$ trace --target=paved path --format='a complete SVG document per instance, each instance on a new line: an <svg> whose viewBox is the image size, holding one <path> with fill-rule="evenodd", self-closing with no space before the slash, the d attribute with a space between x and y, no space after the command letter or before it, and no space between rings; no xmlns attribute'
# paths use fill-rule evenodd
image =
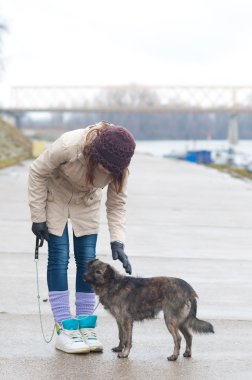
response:
<svg viewBox="0 0 252 380"><path fill-rule="evenodd" d="M97 313L99 317L98 333L105 346L103 354L69 355L55 350L53 343L46 345L42 339L37 311L34 253L34 237L30 231L30 223L26 192L27 172L29 162L0 171L0 316L0 379L7 379L131 379L172 379L200 380L225 379L252 379L252 260L251 256L252 238L252 183L235 179L210 169L183 162L177 162L144 155L136 155L131 170L128 207L128 234L127 253L131 258L134 274L143 276L164 275L180 277L190 282L199 295L198 317L207 319L214 324L216 334L209 336L194 335L193 358L185 359L181 355L176 363L167 362L166 357L172 352L172 342L162 318L134 325L133 346L129 359L120 360L109 350L117 341L117 331L115 321L99 306ZM97 255L121 270L120 264L111 260L105 214L103 209ZM44 247L40 254L39 275L42 300L48 298L45 277L46 265L46 251ZM46 330L49 336L52 326L52 319L48 302L42 302L42 309ZM74 264L72 258L69 271L70 289L74 291Z"/></svg>

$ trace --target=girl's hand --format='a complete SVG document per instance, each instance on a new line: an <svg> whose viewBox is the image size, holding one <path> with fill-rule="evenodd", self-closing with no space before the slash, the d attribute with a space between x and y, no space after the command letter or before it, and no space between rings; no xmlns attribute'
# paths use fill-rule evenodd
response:
<svg viewBox="0 0 252 380"><path fill-rule="evenodd" d="M115 260L119 259L122 263L123 265L124 270L125 268L126 273L131 274L132 272L131 264L130 263L127 256L124 251L124 244L118 241L113 241L115 242L111 242L112 256L114 260Z"/></svg>
<svg viewBox="0 0 252 380"><path fill-rule="evenodd" d="M32 227L32 231L41 241L41 242L40 246L44 246L43 245L44 240L48 241L49 240L49 236L48 229L46 223L47 222L43 222L39 223L33 222Z"/></svg>

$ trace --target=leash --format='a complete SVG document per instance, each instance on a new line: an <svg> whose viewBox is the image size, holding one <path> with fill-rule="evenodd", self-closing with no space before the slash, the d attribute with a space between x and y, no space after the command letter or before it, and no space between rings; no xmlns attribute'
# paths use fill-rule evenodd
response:
<svg viewBox="0 0 252 380"><path fill-rule="evenodd" d="M40 240L37 236L36 238L35 252L35 256L34 260L36 265L36 275L37 291L38 309L39 313L40 323L42 333L44 340L47 344L51 342L53 338L55 330L55 324L54 324L52 333L49 339L47 339L45 335L44 330L42 319L41 309L40 298L39 284L38 275L38 270L39 252L39 247L42 247L41 242L38 241Z"/></svg>
<svg viewBox="0 0 252 380"><path fill-rule="evenodd" d="M39 238L37 236L36 238L35 253L34 262L35 260L36 270L36 275L37 291L38 309L39 313L40 323L42 333L44 340L47 344L51 342L52 340L56 329L54 328L56 327L54 323L53 329L51 335L49 339L46 338L44 331L43 323L42 321L41 306L40 299L41 299L40 295L39 286L38 271L39 251L39 247L41 247L42 246ZM100 301L99 300L96 306L93 311L94 312L98 307L100 303ZM89 317L90 316L87 316L83 318L81 319L83 320Z"/></svg>

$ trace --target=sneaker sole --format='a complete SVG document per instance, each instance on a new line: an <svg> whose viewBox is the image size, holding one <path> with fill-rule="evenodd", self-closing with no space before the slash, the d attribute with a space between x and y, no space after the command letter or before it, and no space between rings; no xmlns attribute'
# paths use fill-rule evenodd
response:
<svg viewBox="0 0 252 380"><path fill-rule="evenodd" d="M104 350L101 348L95 348L91 349L90 347L90 352L101 352Z"/></svg>
<svg viewBox="0 0 252 380"><path fill-rule="evenodd" d="M79 354L86 353L90 353L90 350L89 349L77 350L67 350L59 347L55 347L56 349L62 351L62 352L71 353L77 353L75 354L81 353Z"/></svg>

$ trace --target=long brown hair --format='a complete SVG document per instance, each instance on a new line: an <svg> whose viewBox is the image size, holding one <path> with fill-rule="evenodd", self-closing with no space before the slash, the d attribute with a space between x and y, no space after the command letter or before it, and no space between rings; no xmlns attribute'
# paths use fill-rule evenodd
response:
<svg viewBox="0 0 252 380"><path fill-rule="evenodd" d="M86 158L87 166L86 180L88 186L94 186L94 172L98 164L98 163L92 155L91 156L90 149L91 145L96 136L100 134L103 131L110 126L110 123L103 121L102 121L90 128L90 131L87 133L85 145L83 149L83 153L85 160ZM120 175L116 177L111 174L116 191L118 193L122 192L123 187L126 176L128 173L128 168L126 168Z"/></svg>

